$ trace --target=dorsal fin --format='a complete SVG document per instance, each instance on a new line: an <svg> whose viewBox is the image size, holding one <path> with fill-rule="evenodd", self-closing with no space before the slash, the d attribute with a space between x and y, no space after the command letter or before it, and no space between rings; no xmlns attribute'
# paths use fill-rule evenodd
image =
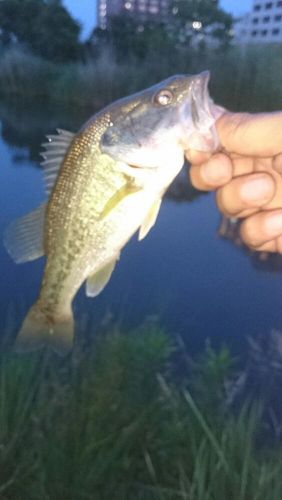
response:
<svg viewBox="0 0 282 500"><path fill-rule="evenodd" d="M58 134L50 135L47 136L48 142L41 145L45 148L45 152L40 154L44 160L40 163L43 166L44 172L45 187L47 195L49 195L54 185L63 159L69 146L73 139L74 135L73 133L66 131L62 129L57 129Z"/></svg>

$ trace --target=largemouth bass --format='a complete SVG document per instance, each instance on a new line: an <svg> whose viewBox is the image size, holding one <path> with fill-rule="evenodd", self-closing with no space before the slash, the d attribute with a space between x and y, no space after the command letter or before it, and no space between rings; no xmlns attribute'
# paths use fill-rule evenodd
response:
<svg viewBox="0 0 282 500"><path fill-rule="evenodd" d="M185 150L192 148L202 151L215 151L219 145L214 123L223 110L214 105L208 94L209 72L193 76L185 75L174 76L136 94L116 101L92 117L76 135L59 129L57 135L48 136L43 164L47 190L50 195L48 201L35 210L13 223L7 231L5 242L9 253L17 263L24 262L46 255L46 263L38 300L31 308L24 321L18 337L18 345L21 350L34 349L49 343L58 353L71 349L74 332L74 324L71 304L76 293L86 279L86 295L94 297L103 290L110 278L122 249L134 233L139 229L139 239L144 238L155 223L165 191L183 166Z"/></svg>

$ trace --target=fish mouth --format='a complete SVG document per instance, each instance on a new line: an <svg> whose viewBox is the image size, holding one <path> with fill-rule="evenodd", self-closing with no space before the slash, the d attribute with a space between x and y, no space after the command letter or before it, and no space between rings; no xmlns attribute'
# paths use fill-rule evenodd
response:
<svg viewBox="0 0 282 500"><path fill-rule="evenodd" d="M206 70L199 74L192 83L191 94L191 110L193 114L192 107L196 111L196 115L195 120L193 120L195 127L200 125L199 121L203 119L204 115L206 120L209 119L215 121L226 111L223 107L215 104L213 100L210 96L208 87L210 79L210 71ZM202 110L200 114L198 110Z"/></svg>
<svg viewBox="0 0 282 500"><path fill-rule="evenodd" d="M205 71L197 75L195 75L191 83L190 92L189 96L182 110L182 117L184 125L184 131L186 135L186 139L184 139L184 145L185 149L194 149L200 151L211 152L216 150L219 145L219 140L215 125L216 120L223 114L224 109L214 104L209 94L208 86L210 78L210 71Z"/></svg>

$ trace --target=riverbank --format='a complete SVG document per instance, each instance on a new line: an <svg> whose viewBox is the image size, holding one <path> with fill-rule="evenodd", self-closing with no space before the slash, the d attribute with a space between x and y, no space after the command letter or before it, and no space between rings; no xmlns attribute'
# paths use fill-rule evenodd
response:
<svg viewBox="0 0 282 500"><path fill-rule="evenodd" d="M0 100L30 101L43 100L53 103L69 104L96 110L118 98L146 87L170 75L178 73L196 73L206 69L211 70L211 93L217 102L233 110L266 111L282 108L282 91L280 83L282 78L281 60L282 52L282 45L268 45L264 47L250 47L244 50L234 47L224 51L212 50L203 52L194 50L177 50L172 60L171 56L166 59L148 55L144 61L131 60L125 63L118 64L107 51L97 59L90 59L83 63L55 65L25 52L13 49L1 53L0 62Z"/></svg>
<svg viewBox="0 0 282 500"><path fill-rule="evenodd" d="M2 356L0 368L0 498L7 500L41 499L96 500L174 500L178 499L211 500L215 498L235 500L280 500L282 493L282 447L262 445L260 437L259 404L243 405L236 415L226 404L226 378L232 377L234 367L228 351L224 348L217 353L208 346L204 355L196 362L191 363L182 347L176 346L175 342L156 326L149 325L123 335L114 327L100 332L91 348L83 352L78 348L72 359L63 359L44 353L21 355L6 354Z"/></svg>

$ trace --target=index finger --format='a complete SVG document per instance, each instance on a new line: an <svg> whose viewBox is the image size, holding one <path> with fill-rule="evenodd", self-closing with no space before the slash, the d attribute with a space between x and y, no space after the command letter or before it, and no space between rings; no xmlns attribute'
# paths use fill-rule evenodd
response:
<svg viewBox="0 0 282 500"><path fill-rule="evenodd" d="M270 156L276 156L282 152L282 111L277 111L279 112L250 114L248 113L225 113L217 120L216 125L220 140L221 145L230 153L236 153L242 155L257 156L261 157Z"/></svg>

